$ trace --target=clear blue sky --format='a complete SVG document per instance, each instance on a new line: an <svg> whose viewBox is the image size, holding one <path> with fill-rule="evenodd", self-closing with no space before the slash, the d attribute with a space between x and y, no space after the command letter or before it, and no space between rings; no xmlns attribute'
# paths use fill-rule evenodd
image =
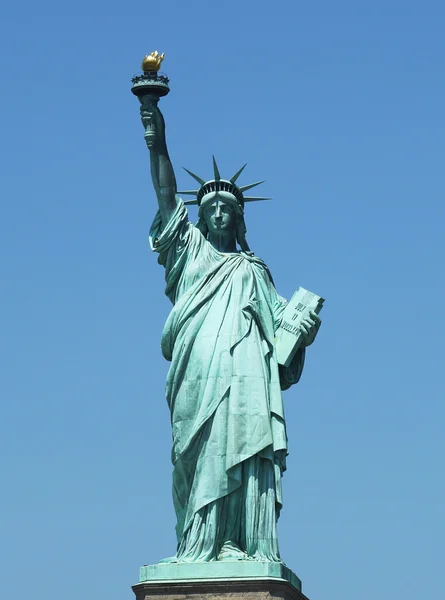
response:
<svg viewBox="0 0 445 600"><path fill-rule="evenodd" d="M34 600L84 600L131 600L140 564L156 562L174 551L174 517L170 493L170 425L163 387L168 366L159 350L161 330L169 311L162 271L146 241L155 206L137 100L130 94L130 77L138 71L142 55L157 48L167 54L162 68L171 78L171 94L162 101L170 150L181 188L193 185L182 166L210 178L213 152L224 177L248 161L241 183L266 178L260 193L273 196L273 202L247 206L248 239L255 253L267 261L281 295L290 296L299 284L326 297L321 334L309 353L302 383L285 393L290 452L279 538L284 561L301 577L310 600L348 600L442 598L445 586L444 343L444 300L445 8L442 2L275 1L84 2L70 4L26 1L3 9L1 25L1 263L0 565L0 597L11 598L29 589Z"/></svg>

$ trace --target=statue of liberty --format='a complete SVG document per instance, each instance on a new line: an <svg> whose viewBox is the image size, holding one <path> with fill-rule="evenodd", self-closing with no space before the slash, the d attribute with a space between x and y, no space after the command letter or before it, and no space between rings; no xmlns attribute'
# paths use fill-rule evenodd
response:
<svg viewBox="0 0 445 600"><path fill-rule="evenodd" d="M256 199L243 194L258 183L238 187L237 182L244 167L229 179L222 179L214 159L214 178L208 182L190 172L200 187L185 194L195 194L199 218L196 225L190 222L186 206L178 194L174 172L167 150L164 119L154 99L145 96L141 109L146 142L150 152L151 174L159 206L150 231L151 248L159 254L158 261L165 269L166 294L174 305L163 329L161 345L164 357L171 363L166 384L166 396L171 413L172 435L173 497L177 520L177 553L165 561L196 562L223 560L253 560L281 562L277 537L277 522L282 504L281 477L286 468L287 438L281 391L298 382L303 369L306 347L313 343L321 322L315 312L301 323L304 341L288 368L278 365L274 337L287 303L277 292L266 264L251 251L247 242L244 215L245 203Z"/></svg>

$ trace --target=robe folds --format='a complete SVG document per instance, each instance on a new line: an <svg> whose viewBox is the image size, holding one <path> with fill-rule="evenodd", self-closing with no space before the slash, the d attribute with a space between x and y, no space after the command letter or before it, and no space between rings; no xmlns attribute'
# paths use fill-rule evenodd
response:
<svg viewBox="0 0 445 600"><path fill-rule="evenodd" d="M153 250L159 253L158 262L165 267L166 294L174 305L163 329L161 345L163 355L171 363L166 384L166 396L170 410L172 427L173 497L177 520L178 560L217 560L223 544L231 542L248 556L262 560L279 560L275 526L282 503L281 476L286 467L287 439L281 391L299 380L304 365L304 349L299 351L290 368L278 367L274 339L286 302L276 291L270 273L262 260L243 252L225 253L217 251L190 221L183 201L178 201L177 209L164 228L158 211L151 228L150 241Z"/></svg>

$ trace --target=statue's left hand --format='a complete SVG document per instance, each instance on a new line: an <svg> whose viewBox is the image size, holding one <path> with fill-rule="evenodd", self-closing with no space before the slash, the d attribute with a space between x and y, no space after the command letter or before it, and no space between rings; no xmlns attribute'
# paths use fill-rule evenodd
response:
<svg viewBox="0 0 445 600"><path fill-rule="evenodd" d="M304 346L310 346L314 341L321 325L321 319L314 311L310 311L310 316L302 320L300 324L300 328L305 336L304 342Z"/></svg>

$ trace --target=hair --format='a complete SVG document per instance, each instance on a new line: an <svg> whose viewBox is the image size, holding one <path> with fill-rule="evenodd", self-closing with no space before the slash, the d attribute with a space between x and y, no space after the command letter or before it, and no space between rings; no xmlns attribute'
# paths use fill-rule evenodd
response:
<svg viewBox="0 0 445 600"><path fill-rule="evenodd" d="M236 240L239 246L242 251L254 255L251 251L246 238L246 234L247 230L245 222L243 213L241 212L235 216L237 216L236 223ZM196 224L197 229L201 232L203 236L207 239L209 231L207 225L204 214L201 214L197 223Z"/></svg>

